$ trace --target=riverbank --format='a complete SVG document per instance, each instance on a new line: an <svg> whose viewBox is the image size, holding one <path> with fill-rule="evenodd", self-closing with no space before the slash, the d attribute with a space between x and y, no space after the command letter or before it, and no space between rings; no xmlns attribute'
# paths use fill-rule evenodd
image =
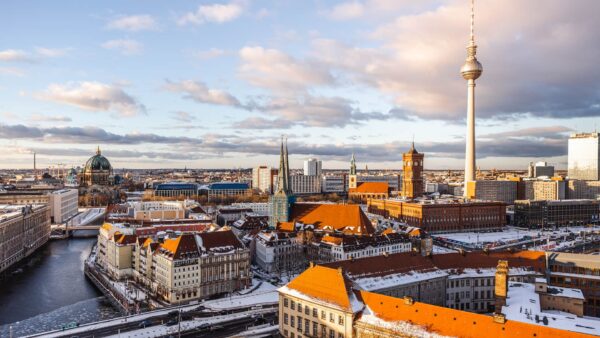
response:
<svg viewBox="0 0 600 338"><path fill-rule="evenodd" d="M43 247L24 261L9 278L0 282L0 304L6 305L0 308L0 337L8 337L13 325L13 337L59 328L63 324L73 321L84 323L113 318L120 315L84 276L83 267L93 245L96 241L92 238L75 238L66 240L50 241Z"/></svg>

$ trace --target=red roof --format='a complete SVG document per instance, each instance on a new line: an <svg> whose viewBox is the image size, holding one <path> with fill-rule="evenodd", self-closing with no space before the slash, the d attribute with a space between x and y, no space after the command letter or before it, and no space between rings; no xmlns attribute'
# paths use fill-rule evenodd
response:
<svg viewBox="0 0 600 338"><path fill-rule="evenodd" d="M389 184L386 182L362 182L357 185L357 188L351 188L349 189L349 193L372 193L381 194L388 193L389 191Z"/></svg>
<svg viewBox="0 0 600 338"><path fill-rule="evenodd" d="M335 204L324 204L294 203L291 209L290 221L294 221L313 225L318 229L327 230L326 226L338 231L349 230L356 234L360 234L365 235L374 233L374 229L370 221L361 209L359 205Z"/></svg>
<svg viewBox="0 0 600 338"><path fill-rule="evenodd" d="M497 323L491 316L479 314L416 302L411 304L404 299L391 297L365 291L359 291L360 297L373 315L387 322L403 322L418 326L428 332L446 336L469 338L490 337L505 337L518 338L522 337L553 338L568 338L591 337L591 335L584 334L515 321L508 320L504 323ZM370 324L363 316L370 314L365 310L358 321Z"/></svg>

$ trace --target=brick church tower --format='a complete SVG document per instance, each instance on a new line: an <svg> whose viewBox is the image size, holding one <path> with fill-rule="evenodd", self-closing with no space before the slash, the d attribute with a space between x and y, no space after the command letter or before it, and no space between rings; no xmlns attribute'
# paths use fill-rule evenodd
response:
<svg viewBox="0 0 600 338"><path fill-rule="evenodd" d="M414 141L409 151L403 154L403 167L402 196L410 199L422 196L424 190L423 179L423 166L424 154L418 153L414 146Z"/></svg>

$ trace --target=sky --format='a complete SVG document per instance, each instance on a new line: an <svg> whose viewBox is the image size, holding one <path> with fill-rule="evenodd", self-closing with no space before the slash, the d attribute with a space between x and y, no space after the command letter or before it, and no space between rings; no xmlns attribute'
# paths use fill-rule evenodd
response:
<svg viewBox="0 0 600 338"><path fill-rule="evenodd" d="M466 57L465 48L469 38L470 5L468 0L303 0L161 1L155 0L51 1L5 0L0 6L0 168L31 168L35 151L39 167L62 164L68 167L82 165L99 147L115 168L245 168L261 165L277 166L280 138L287 135L292 169L302 167L302 161L312 156L322 160L324 168L347 168L353 151L360 168L400 169L402 154L414 139L417 150L425 153L425 169L464 169L464 137L466 129L466 83L458 73ZM570 133L594 131L600 115L600 20L599 0L477 0L475 6L475 37L484 71L476 86L477 165L484 169L524 169L530 161L545 160L559 168L566 167L567 140Z"/></svg>

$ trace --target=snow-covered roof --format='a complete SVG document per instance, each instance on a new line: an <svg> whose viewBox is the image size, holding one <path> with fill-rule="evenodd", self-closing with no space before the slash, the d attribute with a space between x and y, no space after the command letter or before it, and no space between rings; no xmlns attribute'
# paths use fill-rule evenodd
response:
<svg viewBox="0 0 600 338"><path fill-rule="evenodd" d="M600 335L600 318L580 317L569 313L553 310L541 311L539 294L536 293L534 284L525 283L509 282L507 298L507 304L502 307L502 312L508 320L516 321L543 326L546 326L542 321L537 322L536 315L540 321L545 317L547 318L547 327L594 335Z"/></svg>

